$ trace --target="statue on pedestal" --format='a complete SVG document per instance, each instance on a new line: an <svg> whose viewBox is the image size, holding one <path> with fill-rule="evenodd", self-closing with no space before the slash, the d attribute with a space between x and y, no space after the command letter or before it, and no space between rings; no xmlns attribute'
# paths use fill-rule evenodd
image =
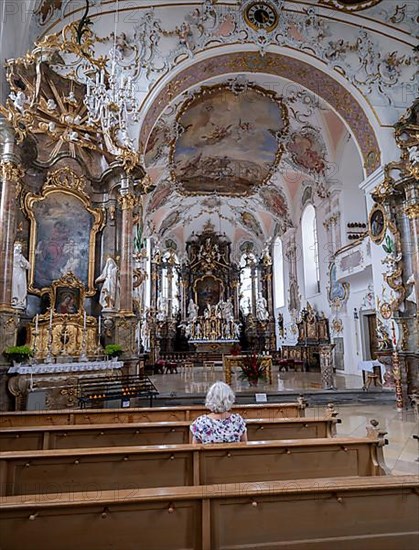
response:
<svg viewBox="0 0 419 550"><path fill-rule="evenodd" d="M188 321L191 322L195 321L198 315L198 307L195 303L193 299L192 298L189 300L188 309Z"/></svg>
<svg viewBox="0 0 419 550"><path fill-rule="evenodd" d="M256 316L259 322L266 322L269 318L269 314L267 308L267 302L265 298L263 297L261 293L259 293L259 296L257 300L256 307Z"/></svg>
<svg viewBox="0 0 419 550"><path fill-rule="evenodd" d="M114 311L119 309L120 297L119 270L115 261L112 257L108 257L102 273L95 281L96 284L103 282L102 288L100 294L99 302L103 311Z"/></svg>
<svg viewBox="0 0 419 550"><path fill-rule="evenodd" d="M16 242L14 246L13 268L12 285L12 298L11 303L13 308L24 310L26 309L27 289L27 271L30 267L30 264L27 259L22 255L22 243Z"/></svg>

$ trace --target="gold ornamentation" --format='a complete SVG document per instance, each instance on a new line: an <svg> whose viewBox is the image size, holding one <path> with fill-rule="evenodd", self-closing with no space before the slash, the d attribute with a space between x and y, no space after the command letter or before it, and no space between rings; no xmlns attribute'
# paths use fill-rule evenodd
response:
<svg viewBox="0 0 419 550"><path fill-rule="evenodd" d="M333 319L331 324L332 330L336 333L341 333L343 330L343 321L340 319L336 318L334 319Z"/></svg>
<svg viewBox="0 0 419 550"><path fill-rule="evenodd" d="M131 210L135 207L137 200L135 196L131 193L127 193L127 194L119 196L118 198L118 202L120 203L122 210Z"/></svg>
<svg viewBox="0 0 419 550"><path fill-rule="evenodd" d="M410 205L405 208L405 212L409 219L413 220L419 218L419 204L412 204L414 205Z"/></svg>
<svg viewBox="0 0 419 550"><path fill-rule="evenodd" d="M11 181L19 184L24 177L25 173L24 169L20 166L9 161L2 161L0 164L0 172L2 180Z"/></svg>
<svg viewBox="0 0 419 550"><path fill-rule="evenodd" d="M408 349L408 342L410 333L409 328L408 322L405 320L400 319L399 322L399 326L401 327L402 331L402 336L400 344L400 347L401 351L407 351Z"/></svg>
<svg viewBox="0 0 419 550"><path fill-rule="evenodd" d="M381 304L380 309L380 314L381 314L383 318L387 320L391 318L392 314L392 309L389 303L385 302Z"/></svg>
<svg viewBox="0 0 419 550"><path fill-rule="evenodd" d="M354 12L364 10L372 7L380 3L382 0L358 0L360 1L352 0L320 0L320 4L330 6L340 11L349 12Z"/></svg>
<svg viewBox="0 0 419 550"><path fill-rule="evenodd" d="M85 177L82 174L81 176L72 171L69 167L64 167L48 174L46 181L43 187L44 191L53 188L58 188L63 189L65 188L77 191L77 192L84 193L87 181Z"/></svg>

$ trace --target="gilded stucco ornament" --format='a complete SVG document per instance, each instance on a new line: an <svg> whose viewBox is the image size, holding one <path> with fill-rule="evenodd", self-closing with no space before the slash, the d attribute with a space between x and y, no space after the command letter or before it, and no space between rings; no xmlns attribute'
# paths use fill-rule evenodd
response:
<svg viewBox="0 0 419 550"><path fill-rule="evenodd" d="M50 152L50 163L63 151L73 156L95 153L102 155L111 163L115 159L121 163L126 171L131 172L139 166L139 154L133 149L125 127L117 122L105 128L102 124L104 117L97 123L91 119L90 104L87 98L86 83L94 71L107 76L106 83L110 77L106 71L111 59L105 55L97 55L95 49L101 44L108 42L109 38L102 39L95 35L86 24L80 29L81 21L67 24L61 32L46 36L35 44L35 48L24 57L8 61L6 65L7 78L11 91L5 106L0 105L0 111L12 125L16 133L17 142L21 143L28 135L44 135L54 144ZM122 48L119 40L113 49Z"/></svg>
<svg viewBox="0 0 419 550"><path fill-rule="evenodd" d="M25 174L23 167L9 161L0 161L0 179L5 181L9 181L14 183L16 188L14 193L17 199L22 189L22 180Z"/></svg>

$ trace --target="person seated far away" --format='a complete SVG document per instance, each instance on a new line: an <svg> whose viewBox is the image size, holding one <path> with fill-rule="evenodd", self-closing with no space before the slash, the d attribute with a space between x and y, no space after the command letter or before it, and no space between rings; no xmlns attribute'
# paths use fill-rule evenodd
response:
<svg viewBox="0 0 419 550"><path fill-rule="evenodd" d="M235 395L231 388L223 382L219 381L211 386L207 392L205 406L210 410L209 414L200 416L194 421L190 427L192 438L192 443L201 444L247 442L247 431L245 421L239 414L230 412L235 399Z"/></svg>

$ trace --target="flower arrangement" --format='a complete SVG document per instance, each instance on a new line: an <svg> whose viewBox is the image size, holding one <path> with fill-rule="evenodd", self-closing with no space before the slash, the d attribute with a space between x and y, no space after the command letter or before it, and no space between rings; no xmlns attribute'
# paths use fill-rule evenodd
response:
<svg viewBox="0 0 419 550"><path fill-rule="evenodd" d="M241 351L241 346L237 343L235 343L230 349L230 354L234 356L240 355Z"/></svg>
<svg viewBox="0 0 419 550"><path fill-rule="evenodd" d="M107 344L105 348L105 355L112 357L119 357L123 352L122 346L118 344Z"/></svg>
<svg viewBox="0 0 419 550"><path fill-rule="evenodd" d="M262 360L255 352L249 355L244 357L241 362L241 372L238 377L243 380L247 380L251 385L257 385L259 379L266 380L266 366L262 366Z"/></svg>
<svg viewBox="0 0 419 550"><path fill-rule="evenodd" d="M33 356L33 350L29 346L23 345L25 346L13 346L9 347L4 350L3 354L8 360L13 361L19 363L26 361Z"/></svg>

